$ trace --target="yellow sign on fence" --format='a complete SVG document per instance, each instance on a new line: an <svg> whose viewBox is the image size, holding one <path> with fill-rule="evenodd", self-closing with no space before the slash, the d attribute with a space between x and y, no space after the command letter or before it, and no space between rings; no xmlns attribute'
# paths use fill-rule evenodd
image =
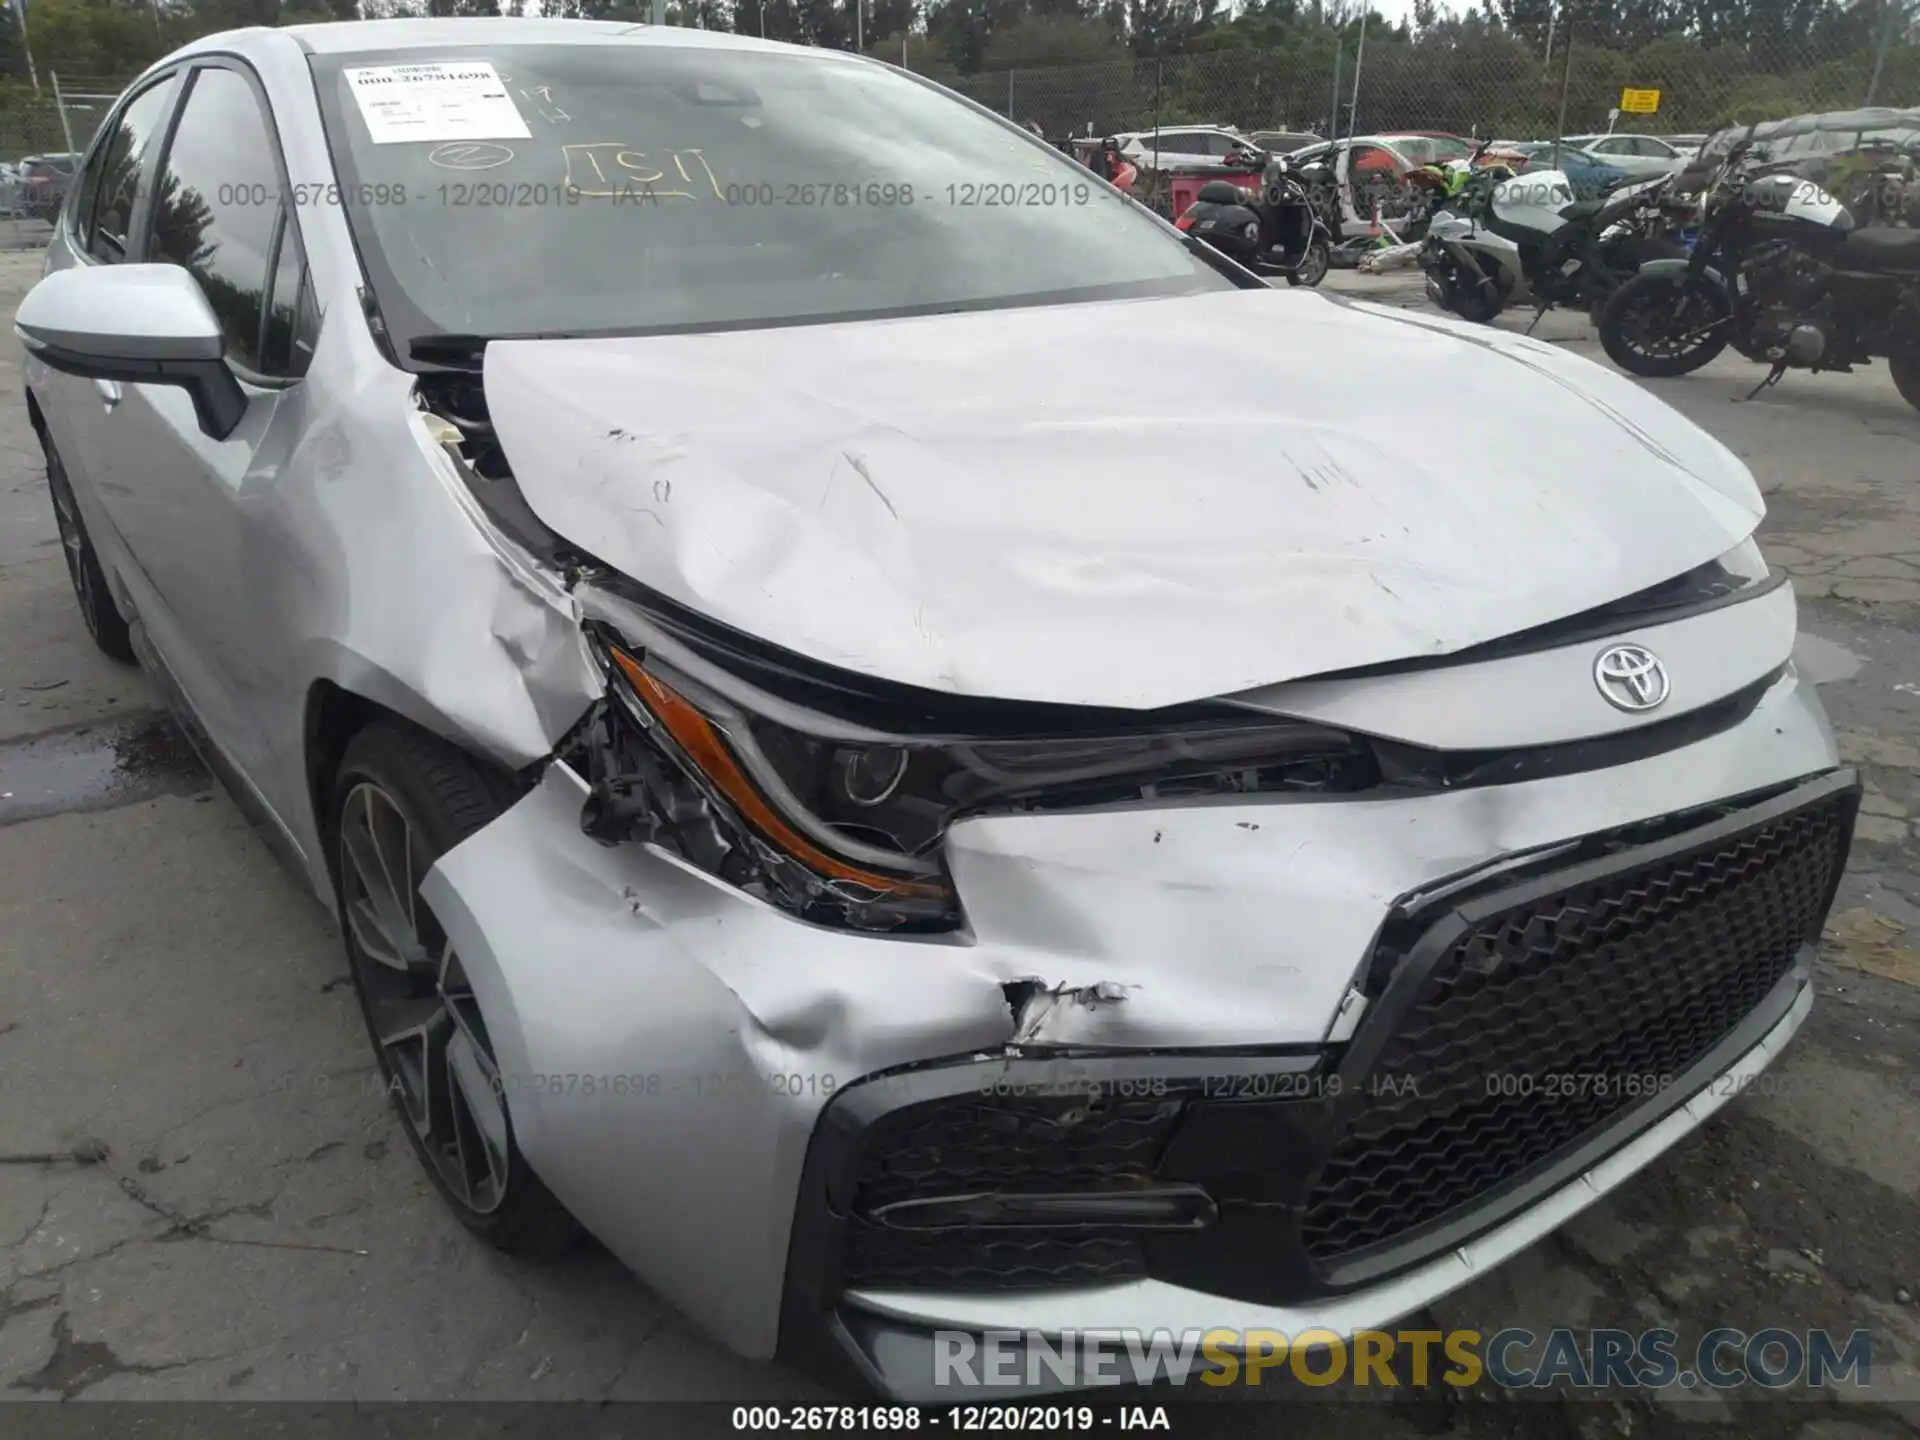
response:
<svg viewBox="0 0 1920 1440"><path fill-rule="evenodd" d="M1661 92L1656 89L1622 89L1619 109L1623 112L1631 114L1654 114L1658 111Z"/></svg>

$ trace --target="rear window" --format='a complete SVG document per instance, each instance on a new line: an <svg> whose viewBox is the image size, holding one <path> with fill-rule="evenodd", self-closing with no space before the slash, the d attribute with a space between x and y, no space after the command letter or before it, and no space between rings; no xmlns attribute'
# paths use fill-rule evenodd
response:
<svg viewBox="0 0 1920 1440"><path fill-rule="evenodd" d="M1031 134L902 73L853 57L688 44L509 45L313 59L343 203L388 325L401 340L444 334L488 336L713 328L1233 288L1173 232Z"/></svg>

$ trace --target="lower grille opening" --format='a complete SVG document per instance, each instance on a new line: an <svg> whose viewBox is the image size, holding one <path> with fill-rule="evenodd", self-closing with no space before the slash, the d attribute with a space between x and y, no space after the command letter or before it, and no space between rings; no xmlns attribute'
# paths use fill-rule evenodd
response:
<svg viewBox="0 0 1920 1440"><path fill-rule="evenodd" d="M909 1106L883 1117L864 1139L842 1272L847 1286L971 1290L1040 1288L1132 1278L1145 1273L1140 1238L1124 1228L1078 1226L1002 1228L985 1226L930 1230L891 1228L872 1219L883 1208L930 1197L984 1193L1063 1194L1148 1188L1184 1107L1179 1100L1110 1100L1100 1096L967 1096Z"/></svg>

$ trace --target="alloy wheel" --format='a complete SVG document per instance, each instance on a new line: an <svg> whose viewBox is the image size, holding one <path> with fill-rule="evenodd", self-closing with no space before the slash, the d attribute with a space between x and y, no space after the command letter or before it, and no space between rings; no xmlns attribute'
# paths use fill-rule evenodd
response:
<svg viewBox="0 0 1920 1440"><path fill-rule="evenodd" d="M342 914L350 936L349 950L388 1088L451 1197L477 1215L492 1214L506 1198L509 1169L509 1129L500 1074L470 982L457 955L417 891L432 857L425 854L400 806L379 786L363 780L347 792L339 819Z"/></svg>

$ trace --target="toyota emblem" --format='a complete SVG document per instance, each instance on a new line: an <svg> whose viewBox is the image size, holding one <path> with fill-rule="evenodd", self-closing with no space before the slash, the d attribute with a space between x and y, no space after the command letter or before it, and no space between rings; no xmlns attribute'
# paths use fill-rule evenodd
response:
<svg viewBox="0 0 1920 1440"><path fill-rule="evenodd" d="M1664 703L1670 692L1669 678L1663 664L1649 651L1636 645L1616 645L1605 650L1596 658L1594 676L1597 687L1604 698L1618 709L1629 712L1651 711Z"/></svg>

